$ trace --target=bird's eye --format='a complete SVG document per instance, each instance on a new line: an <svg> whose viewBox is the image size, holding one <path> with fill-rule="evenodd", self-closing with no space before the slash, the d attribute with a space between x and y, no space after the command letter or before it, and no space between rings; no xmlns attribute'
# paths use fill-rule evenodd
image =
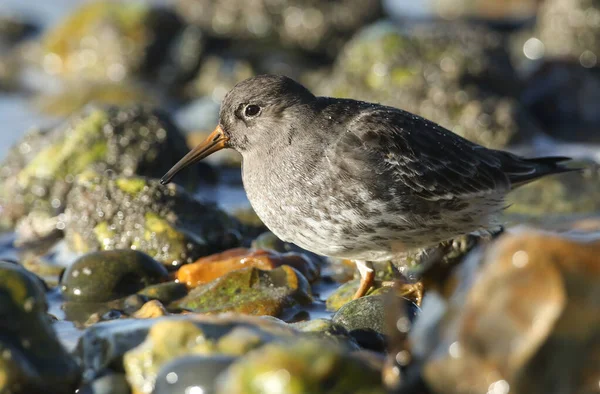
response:
<svg viewBox="0 0 600 394"><path fill-rule="evenodd" d="M260 107L257 105L251 105L253 104L246 106L244 113L246 117L252 117L258 115L260 111Z"/></svg>

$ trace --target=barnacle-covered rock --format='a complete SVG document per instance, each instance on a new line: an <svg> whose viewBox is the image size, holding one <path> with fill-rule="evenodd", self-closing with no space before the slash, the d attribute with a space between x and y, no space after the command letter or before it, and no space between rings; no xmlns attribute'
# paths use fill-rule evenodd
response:
<svg viewBox="0 0 600 394"><path fill-rule="evenodd" d="M488 147L501 148L520 139L528 137L535 128L516 100L520 88L499 34L483 27L466 24L422 24L401 30L395 26L383 22L368 28L357 35L347 44L338 58L331 76L316 84L316 93L330 96L355 98L397 107L422 116L435 122L470 140Z"/></svg>
<svg viewBox="0 0 600 394"><path fill-rule="evenodd" d="M108 177L92 171L82 174L76 178L72 189L67 198L67 207L64 213L66 242L73 251L82 252L131 248L144 252L167 266L176 266L193 261L202 256L238 245L241 228L238 222L213 204L199 202L174 183L164 187L159 181L140 177Z"/></svg>
<svg viewBox="0 0 600 394"><path fill-rule="evenodd" d="M145 107L134 106L130 107L90 107L75 115L56 128L45 130L33 130L12 148L0 167L0 207L2 211L2 226L13 227L17 220L33 210L38 210L54 215L63 211L65 204L65 198L72 185L74 177L85 170L110 171L117 174L160 177L188 151L184 138L164 113ZM191 186L196 183L192 171L187 171L175 180Z"/></svg>

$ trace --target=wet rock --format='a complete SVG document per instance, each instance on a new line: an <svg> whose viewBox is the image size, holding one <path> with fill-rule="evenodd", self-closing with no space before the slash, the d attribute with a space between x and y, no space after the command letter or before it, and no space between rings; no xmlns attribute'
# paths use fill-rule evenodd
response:
<svg viewBox="0 0 600 394"><path fill-rule="evenodd" d="M131 392L129 385L123 374L112 373L96 379L88 385L82 387L78 392L78 394L130 394Z"/></svg>
<svg viewBox="0 0 600 394"><path fill-rule="evenodd" d="M210 356L206 356L192 355L177 358L171 362L165 364L160 370L156 379L156 384L152 394L186 394L191 392L195 389L200 388L203 394L214 394L216 381L219 375L225 371L234 361L235 357L219 355Z"/></svg>
<svg viewBox="0 0 600 394"><path fill-rule="evenodd" d="M20 260L21 265L30 272L32 272L44 281L48 286L53 287L58 285L65 270L65 267L58 265L49 259L25 253Z"/></svg>
<svg viewBox="0 0 600 394"><path fill-rule="evenodd" d="M289 324L293 327L304 333L309 337L314 337L320 339L326 339L336 344L345 346L350 350L359 350L359 345L350 335L346 328L340 324L334 322L330 319L321 319L315 319Z"/></svg>
<svg viewBox="0 0 600 394"><path fill-rule="evenodd" d="M36 98L34 103L42 112L50 115L63 117L68 116L85 108L85 106L91 104L99 106L106 106L110 105L119 106L130 106L138 104L157 106L160 102L156 96L139 86L132 84L106 84L87 84L83 86L78 85L66 86L61 92L42 95Z"/></svg>
<svg viewBox="0 0 600 394"><path fill-rule="evenodd" d="M88 303L72 302L66 301L61 306L61 310L64 312L65 320L72 322L77 328L84 328L100 322L124 318L123 312L115 308L120 308L117 302L93 303Z"/></svg>
<svg viewBox="0 0 600 394"><path fill-rule="evenodd" d="M268 344L235 362L219 379L217 393L239 394L252 394L256 393L267 394L282 392L293 394L298 393L354 393L358 394L369 393L385 393L381 381L380 372L358 358L353 358L340 347L335 346L330 343L316 340L298 340L290 343L280 344Z"/></svg>
<svg viewBox="0 0 600 394"><path fill-rule="evenodd" d="M281 45L334 56L345 40L360 27L380 17L382 9L378 0L359 1L355 0L339 0L324 2L315 2L310 0L272 1L256 0L249 6L246 2L235 0L220 1L204 0L200 1L178 0L177 9L184 19L198 26L214 37L226 38L244 42L253 41L265 44L279 43Z"/></svg>
<svg viewBox="0 0 600 394"><path fill-rule="evenodd" d="M595 103L600 100L600 67L587 68L575 61L547 61L529 78L521 99L523 103L542 125L544 132L565 141L591 142L596 143L600 142L599 134L596 132L600 126L600 115L596 109Z"/></svg>
<svg viewBox="0 0 600 394"><path fill-rule="evenodd" d="M279 316L286 308L299 304L306 304L311 302L310 287L306 279L298 272L292 268L285 265L267 272L256 268L248 268L230 272L209 283L197 287L181 300L174 303L173 306L201 313L235 312L245 314Z"/></svg>
<svg viewBox="0 0 600 394"><path fill-rule="evenodd" d="M168 279L168 272L162 265L147 255L138 251L130 250L116 250L94 252L81 257L68 268L61 281L61 289L63 296L67 301L84 302L103 302L122 298L135 293L145 287Z"/></svg>
<svg viewBox="0 0 600 394"><path fill-rule="evenodd" d="M0 382L0 392L23 394L42 391L59 394L75 391L79 380L79 367L58 341L46 311L47 307L43 288L34 276L18 266L10 263L0 262L0 318L2 329L2 335L0 341L0 371L2 371Z"/></svg>
<svg viewBox="0 0 600 394"><path fill-rule="evenodd" d="M236 341L233 348L238 350L249 347L240 343L253 343L249 340L245 340L243 335L234 334L227 336L234 328L241 328L243 332L249 330L256 333L266 342L279 338L288 338L299 333L275 318L266 318L238 315L228 315L212 316L192 314L185 315L173 315L156 319L129 319L103 322L87 328L77 345L76 354L80 363L84 369L84 377L89 381L94 379L111 365L123 365L123 354L139 346L149 337L148 341L143 348L145 353L140 353L140 364L136 368L137 373L141 373L145 367L154 371L149 375L153 382L161 365L149 361L153 351L167 351L171 348L165 342L160 349L153 349L152 337L147 336L149 331L157 322L167 322L183 325L175 328L171 325L162 325L169 330L165 331L159 327L155 331L155 337L161 341L163 337L168 339L171 330L175 332L186 332L187 323L191 322L201 330L202 334L198 343L217 343L220 338L230 338L222 343L231 343L233 338L242 338ZM184 346L187 342L172 347L174 353L189 354ZM174 340L168 343L172 344L178 342ZM135 379L144 379L139 377Z"/></svg>
<svg viewBox="0 0 600 394"><path fill-rule="evenodd" d="M374 296L365 296L348 303L338 310L332 319L333 322L339 324L349 331L358 330L370 330L383 334L385 321L384 318L384 301L383 296L379 295Z"/></svg>
<svg viewBox="0 0 600 394"><path fill-rule="evenodd" d="M599 355L600 319L597 294L600 290L599 242L572 239L533 230L524 230L511 234L503 235L482 253L470 256L455 272L445 292L430 292L425 297L421 314L409 336L414 355L423 363L422 375L433 392L447 393L500 392L528 393L591 392L596 388L599 377L598 368L589 366Z"/></svg>
<svg viewBox="0 0 600 394"><path fill-rule="evenodd" d="M314 282L318 277L318 267L313 264L301 255L292 253L280 254L264 250L251 250L243 248L238 248L210 256L204 257L193 263L182 266L177 272L177 277L178 281L185 284L189 287L193 287L207 283L220 277L227 273L244 268L251 267L263 270L271 270L286 265L292 267L302 274L309 282Z"/></svg>
<svg viewBox="0 0 600 394"><path fill-rule="evenodd" d="M81 82L121 82L128 78L139 76L153 76L158 83L165 77L174 78L166 74L175 74L178 70L174 67L172 56L184 33L184 26L179 17L167 9L136 2L118 3L106 1L94 1L82 5L42 37L39 47L29 55L31 62L39 67L43 73L69 80L77 80ZM203 43L199 41L186 49L201 52Z"/></svg>
<svg viewBox="0 0 600 394"><path fill-rule="evenodd" d="M165 364L180 357L190 355L215 356L239 356L259 347L267 342L289 340L295 331L277 322L272 322L252 320L245 320L232 316L232 318L215 317L211 320L204 317L196 321L192 319L185 320L179 319L160 320L152 326L145 341L125 354L124 359L124 365L128 380L136 392L145 393L151 392L155 385L158 372Z"/></svg>
<svg viewBox="0 0 600 394"><path fill-rule="evenodd" d="M316 93L322 95L353 98L394 106L422 116L435 122L470 140L488 147L502 148L511 143L528 139L537 128L519 105L517 98L520 91L520 85L511 66L509 57L502 45L502 38L498 33L480 26L458 23L420 24L401 30L391 24L379 23L366 29L353 38L346 46L338 58L332 74L316 85Z"/></svg>
<svg viewBox="0 0 600 394"><path fill-rule="evenodd" d="M351 301L360 284L360 279L354 279L343 284L327 298L326 302L327 310L332 311L336 311L342 307L342 306ZM382 282L393 281L398 275L396 270L391 262L375 262L373 264L375 271L375 282L373 287L368 291L367 295L379 294L386 291L382 286Z"/></svg>
<svg viewBox="0 0 600 394"><path fill-rule="evenodd" d="M140 309L133 313L132 317L139 319L146 319L155 318L168 315L168 313L164 306L160 302L156 300L152 300L144 304Z"/></svg>
<svg viewBox="0 0 600 394"><path fill-rule="evenodd" d="M2 164L0 172L0 206L3 212L2 223L8 227L13 227L17 220L33 210L50 213L53 217L64 210L66 197L75 176L86 170L111 171L117 174L160 177L186 153L188 149L184 139L166 115L161 112L142 107L110 108L90 107L68 119L65 123L53 129L31 131L10 150ZM196 174L188 170L178 181L185 185L196 185ZM59 230L63 226L57 223Z"/></svg>
<svg viewBox="0 0 600 394"><path fill-rule="evenodd" d="M149 286L138 292L138 294L147 298L151 300L157 300L164 304L168 304L185 296L188 294L187 287L182 283L173 282L162 283L154 285Z"/></svg>
<svg viewBox="0 0 600 394"><path fill-rule="evenodd" d="M181 188L172 184L163 187L158 181L137 177L106 177L94 172L88 172L77 177L67 199L67 208L65 212L65 235L67 243L72 250L78 252L132 248L148 254L165 265L172 267L191 262L202 256L231 247L237 246L240 239L240 225L214 204L199 202Z"/></svg>
<svg viewBox="0 0 600 394"><path fill-rule="evenodd" d="M545 178L519 188L509 194L507 201L511 205L506 211L507 218L529 219L549 222L561 220L567 215L588 215L600 212L600 167L597 163L581 163L585 169L580 172L572 172Z"/></svg>

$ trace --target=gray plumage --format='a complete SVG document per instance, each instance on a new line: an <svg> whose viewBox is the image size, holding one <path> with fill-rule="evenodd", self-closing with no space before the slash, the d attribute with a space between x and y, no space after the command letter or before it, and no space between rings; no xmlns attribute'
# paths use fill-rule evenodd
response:
<svg viewBox="0 0 600 394"><path fill-rule="evenodd" d="M470 142L434 123L403 110L354 100L316 97L301 85L286 77L267 75L252 78L238 84L225 96L220 113L220 125L228 140L226 145L240 152L243 158L242 173L245 190L255 211L268 228L280 238L322 255L359 260L377 261L390 259L410 249L432 245L494 224L494 218L505 206L504 197L513 188L546 175L570 170L558 163L569 159L561 157L527 159L505 152L488 149Z"/></svg>

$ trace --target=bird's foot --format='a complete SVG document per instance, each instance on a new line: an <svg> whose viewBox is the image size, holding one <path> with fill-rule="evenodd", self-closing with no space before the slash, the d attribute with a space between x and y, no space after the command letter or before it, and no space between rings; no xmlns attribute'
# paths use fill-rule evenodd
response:
<svg viewBox="0 0 600 394"><path fill-rule="evenodd" d="M357 299L362 297L368 293L369 289L373 286L375 275L373 266L370 262L357 260L355 263L359 271L361 279L360 281L360 285L353 297L353 299Z"/></svg>
<svg viewBox="0 0 600 394"><path fill-rule="evenodd" d="M420 307L424 291L424 287L421 281L412 283L400 280L396 280L394 281L382 281L381 284L382 287L393 287L397 296L407 299L413 302Z"/></svg>

